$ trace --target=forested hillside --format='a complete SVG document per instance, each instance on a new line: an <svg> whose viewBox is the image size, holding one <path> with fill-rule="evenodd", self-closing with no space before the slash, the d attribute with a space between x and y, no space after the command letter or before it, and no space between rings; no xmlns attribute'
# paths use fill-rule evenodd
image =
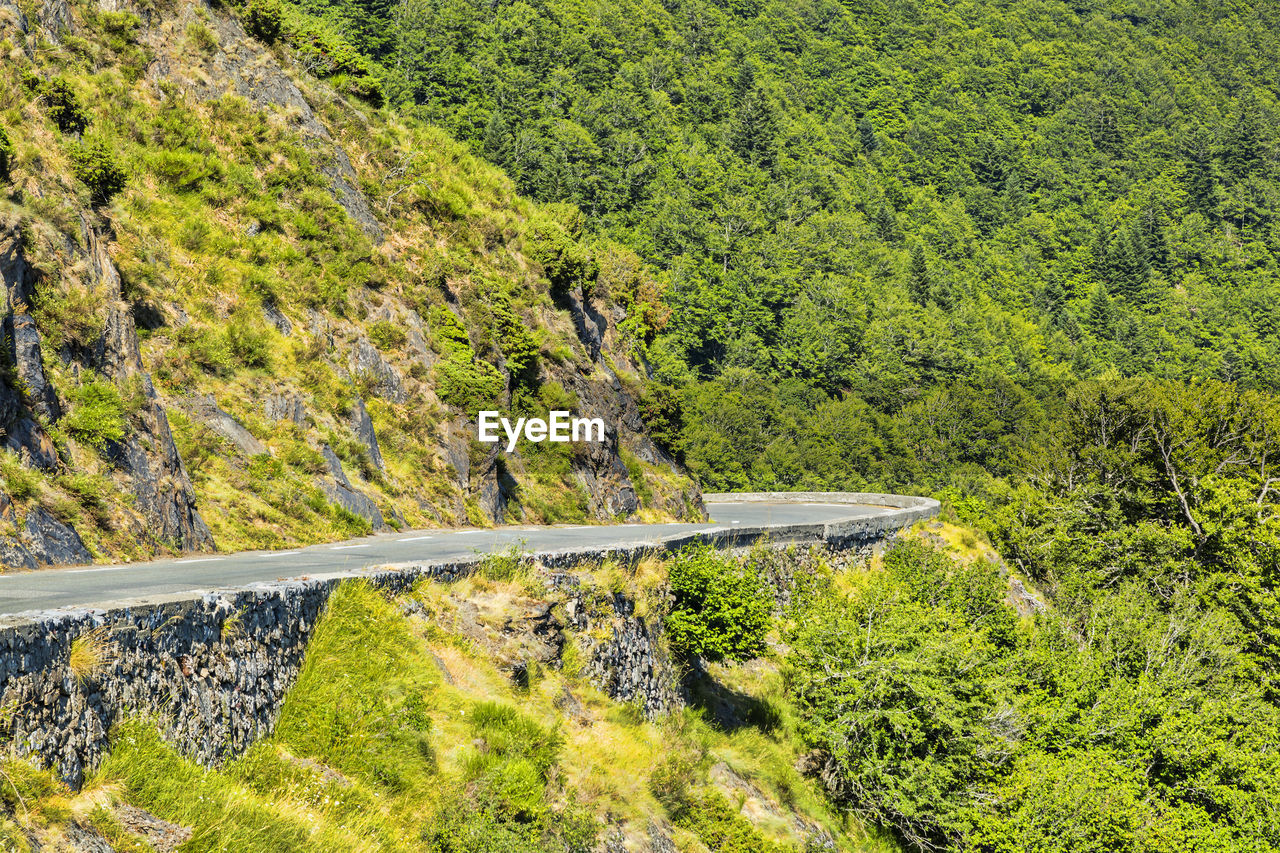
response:
<svg viewBox="0 0 1280 853"><path fill-rule="evenodd" d="M657 272L671 320L644 353L655 379L678 394L657 393L651 413L710 487L904 485L938 473L911 469L913 455L891 447L888 461L825 462L807 446L870 431L891 445L941 405L929 390L960 383L982 394L1009 379L1050 395L1045 383L1095 376L1213 377L1271 389L1280 377L1276 340L1277 68L1280 64L1280 13L1273 4L1185 2L706 2L377 2L305 0L300 7L323 17L382 68L385 94L467 141L536 199L575 203L599 236L634 251Z"/></svg>
<svg viewBox="0 0 1280 853"><path fill-rule="evenodd" d="M1280 6L1246 2L1040 2L706 2L331 2L301 0L297 20L321 20L371 63L387 102L444 128L506 171L525 194L577 206L593 236L595 257L641 264L662 296L635 348L650 377L643 406L649 427L711 488L876 488L938 492L956 518L984 532L1007 561L998 570L907 548L863 576L817 580L786 626L788 698L833 799L918 850L1258 850L1280 846L1277 777L1277 518L1280 250ZM1018 619L1000 597L1028 601L1010 569L1045 595Z"/></svg>
<svg viewBox="0 0 1280 853"><path fill-rule="evenodd" d="M0 519L4 562L319 540L393 525L699 514L682 462L707 489L881 489L938 494L954 526L923 531L878 562L804 572L779 618L760 613L767 594L740 560L681 578L684 556L644 577L649 613L686 640L708 631L705 586L728 612L713 643L683 648L689 669L760 718L725 722L708 708L671 718L665 733L599 705L659 748L580 764L597 819L638 801L675 822L682 851L762 849L741 816L764 799L853 832L841 844L926 850L1274 850L1280 848L1280 497L1275 466L1280 454L1280 6L1203 0L881 2L334 0L0 2L0 266L7 292ZM351 758L349 738L318 745L302 723L230 776L197 774L217 808L156 783L190 770L138 729L103 777L177 819L238 835L244 784L262 809L311 786L312 771L271 769L285 744L396 797L390 815L430 850L491 850L507 829L528 850L581 827L583 850L600 825L581 822L553 748L538 757L515 741L567 717L554 677L540 699L502 683L498 692L538 718L492 707L468 730L474 697L440 699L427 722L425 683L376 700L404 742L367 730L408 773L406 787ZM609 417L620 439L590 452L523 446L508 456L469 441L481 405L528 413L560 405ZM766 797L709 797L711 752L741 748L773 782ZM347 799L286 823L297 850L322 831L347 844ZM435 724L460 739L462 758L411 746ZM297 721L342 698L300 694ZM397 622L370 594L361 627ZM455 642L424 621L412 628L442 648Z"/></svg>

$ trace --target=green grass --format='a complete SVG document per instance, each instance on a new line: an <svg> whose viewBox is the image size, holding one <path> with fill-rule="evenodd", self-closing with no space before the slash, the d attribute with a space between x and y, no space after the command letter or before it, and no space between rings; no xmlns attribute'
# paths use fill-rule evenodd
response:
<svg viewBox="0 0 1280 853"><path fill-rule="evenodd" d="M316 826L301 806L287 800L263 797L231 775L208 770L178 755L171 746L162 741L154 724L143 719L122 723L114 733L111 752L99 770L98 778L123 784L129 800L166 819L195 829L193 836L182 849L196 853L237 850L272 851L347 851L360 848L360 835L325 821Z"/></svg>
<svg viewBox="0 0 1280 853"><path fill-rule="evenodd" d="M346 775L390 792L422 791L428 787L434 761L429 741L432 682L439 679L430 664L424 643L409 631L404 617L376 590L365 583L348 583L335 590L324 619L309 644L306 663L277 724L275 739L296 753L321 760Z"/></svg>

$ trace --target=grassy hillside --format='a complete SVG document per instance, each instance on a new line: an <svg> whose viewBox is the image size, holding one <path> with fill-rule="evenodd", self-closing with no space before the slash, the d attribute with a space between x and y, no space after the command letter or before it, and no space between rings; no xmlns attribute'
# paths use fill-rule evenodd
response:
<svg viewBox="0 0 1280 853"><path fill-rule="evenodd" d="M652 285L622 251L589 242L574 210L525 202L508 179L433 127L350 97L343 79L324 83L244 10L179 3L104 11L90 5L0 6L0 127L5 135L0 210L9 329L4 490L18 508L12 542L41 556L21 521L27 506L40 506L76 529L94 555L141 556L163 547L274 547L392 527L674 516L699 512L692 485L646 435L631 392L639 385L633 356L654 297ZM530 415L561 407L607 420L610 440L603 446L526 444L510 456L475 442L474 414L482 406Z"/></svg>
<svg viewBox="0 0 1280 853"><path fill-rule="evenodd" d="M484 575L451 587L427 585L392 601L367 586L351 583L336 592L307 652L305 669L287 698L274 735L219 771L205 770L178 756L144 719L119 726L108 758L80 792L70 794L21 762L4 765L7 841L21 851L23 833L47 845L85 831L130 842L117 850L148 850L124 828L137 807L168 823L179 850L328 851L374 850L483 851L574 851L648 849L750 853L812 849L875 851L896 849L828 805L816 783L796 771L799 743L774 656L744 667L713 666L711 677L730 687L736 711L755 708L752 718L724 726L711 715L689 709L649 723L636 707L612 702L589 686L582 667L597 636L569 630L558 656L531 670L523 687L513 683L511 664L545 639L525 631L521 614L550 594L531 576L513 577L497 561ZM637 595L639 585L664 576L664 567L652 563L633 576L618 566L603 566L586 584Z"/></svg>

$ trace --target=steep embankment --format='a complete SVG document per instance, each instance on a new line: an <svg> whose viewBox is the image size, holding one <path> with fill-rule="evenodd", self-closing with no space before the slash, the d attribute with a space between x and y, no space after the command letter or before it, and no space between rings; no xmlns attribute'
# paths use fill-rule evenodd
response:
<svg viewBox="0 0 1280 853"><path fill-rule="evenodd" d="M553 569L510 553L486 559L474 574L449 584L426 579L396 592L357 579L337 587L309 635L305 659L298 654L298 634L279 630L315 614L316 597L294 599L285 618L265 618L286 599L267 595L223 603L221 613L175 614L148 640L173 652L178 646L157 637L184 634L191 652L169 660L156 678L172 701L151 706L149 718L121 718L102 762L74 793L16 757L0 763L13 785L0 787L0 846L119 850L158 849L307 851L414 850L436 853L621 853L628 850L698 853L798 853L802 850L875 851L896 849L828 805L818 781L802 776L800 723L786 697L780 667L784 650L773 633L744 664L677 663L677 639L662 627L675 616L670 580L674 563L691 561L720 578L750 579L763 613L790 593L793 578L829 566L862 565L852 551L779 551L765 547L730 559L705 550L671 560L591 561ZM81 633L66 662L77 692L111 692L122 671L139 672L131 638L118 630ZM263 672L268 660L273 674L219 698L216 685L232 672ZM280 703L279 691L286 672L298 676ZM78 781L82 767L59 767Z"/></svg>
<svg viewBox="0 0 1280 853"><path fill-rule="evenodd" d="M146 555L169 549L270 547L408 525L604 519L637 514L681 517L701 512L696 489L646 434L631 392L643 370L631 357L655 291L638 268L592 251L573 209L535 206L516 197L509 181L436 130L346 97L355 84L342 75L325 84L306 72L333 73L274 41L272 24L253 12L200 3L72 5L56 0L40 4L0 1L0 182L0 273L3 277L7 368L0 391L2 562L17 566ZM528 413L566 407L609 423L608 440L601 445L523 445L510 456L474 441L474 413L485 406Z"/></svg>

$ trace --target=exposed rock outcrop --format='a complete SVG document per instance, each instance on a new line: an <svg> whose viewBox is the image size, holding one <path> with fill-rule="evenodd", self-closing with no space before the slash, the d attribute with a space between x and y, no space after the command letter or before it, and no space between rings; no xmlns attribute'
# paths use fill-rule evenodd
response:
<svg viewBox="0 0 1280 853"><path fill-rule="evenodd" d="M575 470L590 497L588 506L593 516L605 518L630 516L641 507L628 471L616 451L616 433L613 441L600 444L587 444L586 452L575 461Z"/></svg>
<svg viewBox="0 0 1280 853"><path fill-rule="evenodd" d="M26 314L12 315L5 324L5 330L10 340L13 363L18 377L25 387L27 397L33 409L49 421L56 421L61 415L61 408L53 388L46 380L42 360L41 337L32 318Z"/></svg>
<svg viewBox="0 0 1280 853"><path fill-rule="evenodd" d="M28 24L26 16L18 5L10 0L0 0L0 34L8 30L12 30L24 35L28 32Z"/></svg>
<svg viewBox="0 0 1280 853"><path fill-rule="evenodd" d="M293 332L293 323L279 309L272 305L267 304L263 306L263 314L265 319L285 337L291 336Z"/></svg>
<svg viewBox="0 0 1280 853"><path fill-rule="evenodd" d="M267 418L278 421L288 420L299 426L305 426L307 417L305 404L301 396L287 391L268 395L264 402L264 412Z"/></svg>
<svg viewBox="0 0 1280 853"><path fill-rule="evenodd" d="M450 599L451 612L441 616L450 631L464 637L517 683L527 687L529 670L532 665L557 666L565 643L564 625L557 616L551 601L523 598L513 598L502 592L479 592L463 598Z"/></svg>
<svg viewBox="0 0 1280 853"><path fill-rule="evenodd" d="M352 428L357 438L368 453L372 464L381 471L385 471L385 464L381 454L374 426L363 400L357 398L354 403L351 419Z"/></svg>
<svg viewBox="0 0 1280 853"><path fill-rule="evenodd" d="M161 819L144 810L126 803L119 803L114 808L115 817L126 829L142 837L158 853L171 853L191 838L193 833L191 828Z"/></svg>
<svg viewBox="0 0 1280 853"><path fill-rule="evenodd" d="M577 287L563 296L563 304L568 309L578 336L594 362L599 360L603 345L607 321L597 312L592 309L589 300L585 298L581 287Z"/></svg>
<svg viewBox="0 0 1280 853"><path fill-rule="evenodd" d="M354 487L349 480L338 457L329 445L325 444L321 449L322 456L329 469L331 479L323 479L320 483L321 488L331 502L354 514L367 520L374 530L384 530L388 527L377 504L365 494Z"/></svg>
<svg viewBox="0 0 1280 853"><path fill-rule="evenodd" d="M41 507L34 507L28 513L24 527L25 536L28 541L28 548L39 563L52 565L79 564L92 562L92 556L75 530L57 519Z"/></svg>
<svg viewBox="0 0 1280 853"><path fill-rule="evenodd" d="M92 556L75 530L38 505L28 512L24 522L19 527L9 496L0 492L0 521L6 522L10 529L17 528L14 534L0 537L0 565L10 568L34 569L41 565L79 564L92 562Z"/></svg>
<svg viewBox="0 0 1280 853"><path fill-rule="evenodd" d="M348 359L348 366L353 377L367 381L377 395L394 403L404 403L407 399L402 375L399 370L387 362L378 349L366 337L360 336Z"/></svg>
<svg viewBox="0 0 1280 853"><path fill-rule="evenodd" d="M0 412L8 413L9 417L5 419L9 425L4 427L4 445L17 453L20 459L30 467L45 471L54 471L60 462L55 445L44 430L30 417L26 415L20 399L15 392L0 381Z"/></svg>
<svg viewBox="0 0 1280 853"><path fill-rule="evenodd" d="M92 366L119 383L136 378L140 385L144 400L142 408L129 417L131 429L123 441L109 449L109 455L130 478L137 501L137 508L146 515L158 540L180 550L211 550L214 546L212 536L197 508L194 490L182 459L173 440L166 412L148 376L143 372L138 338L132 311L121 295L121 278L107 251L106 242L94 227L82 218L82 234L87 250L87 263L90 273L108 295L107 319L103 333L92 349Z"/></svg>
<svg viewBox="0 0 1280 853"><path fill-rule="evenodd" d="M1008 579L1008 592L1005 598L1005 603L1014 608L1020 616L1032 616L1047 612L1049 608L1042 598L1029 590L1019 578L1011 576Z"/></svg>
<svg viewBox="0 0 1280 853"><path fill-rule="evenodd" d="M197 508L194 491L181 458L174 443L167 416L149 380L144 375L142 382L147 403L142 410L130 419L134 430L116 450L114 459L131 478L138 508L147 516L156 537L161 541L179 550L212 550L214 546L212 536Z"/></svg>
<svg viewBox="0 0 1280 853"><path fill-rule="evenodd" d="M455 473L454 482L465 492L470 486L470 443L468 433L470 428L465 419L459 418L442 425L444 432L442 446L444 460L451 466Z"/></svg>
<svg viewBox="0 0 1280 853"><path fill-rule="evenodd" d="M649 840L649 853L680 853L671 837L670 827L650 818L647 829Z"/></svg>
<svg viewBox="0 0 1280 853"><path fill-rule="evenodd" d="M31 299L34 276L26 261L22 235L15 225L0 230L0 280L3 284L4 313L3 330L8 348L7 353L22 391L0 382L0 427L4 434L4 445L13 450L30 466L44 470L54 470L59 462L55 446L38 422L32 416L33 411L53 421L61 415L59 402L44 373L40 336L33 319L24 313Z"/></svg>
<svg viewBox="0 0 1280 853"><path fill-rule="evenodd" d="M45 37L55 44L60 44L65 36L75 34L75 24L67 0L44 0L35 15L44 33Z"/></svg>
<svg viewBox="0 0 1280 853"><path fill-rule="evenodd" d="M31 274L26 259L22 234L15 224L0 230L0 282L3 282L5 303L4 309L7 314L30 299ZM5 5L0 1L0 16L4 15Z"/></svg>
<svg viewBox="0 0 1280 853"><path fill-rule="evenodd" d="M471 488L482 511L497 524L504 523L507 503L507 492L504 488L504 473L498 444L490 444L484 458L478 461L471 469Z"/></svg>
<svg viewBox="0 0 1280 853"><path fill-rule="evenodd" d="M202 422L214 432L226 439L246 456L255 456L269 453L269 449L232 416L219 407L211 394L188 401L187 407L191 414Z"/></svg>

